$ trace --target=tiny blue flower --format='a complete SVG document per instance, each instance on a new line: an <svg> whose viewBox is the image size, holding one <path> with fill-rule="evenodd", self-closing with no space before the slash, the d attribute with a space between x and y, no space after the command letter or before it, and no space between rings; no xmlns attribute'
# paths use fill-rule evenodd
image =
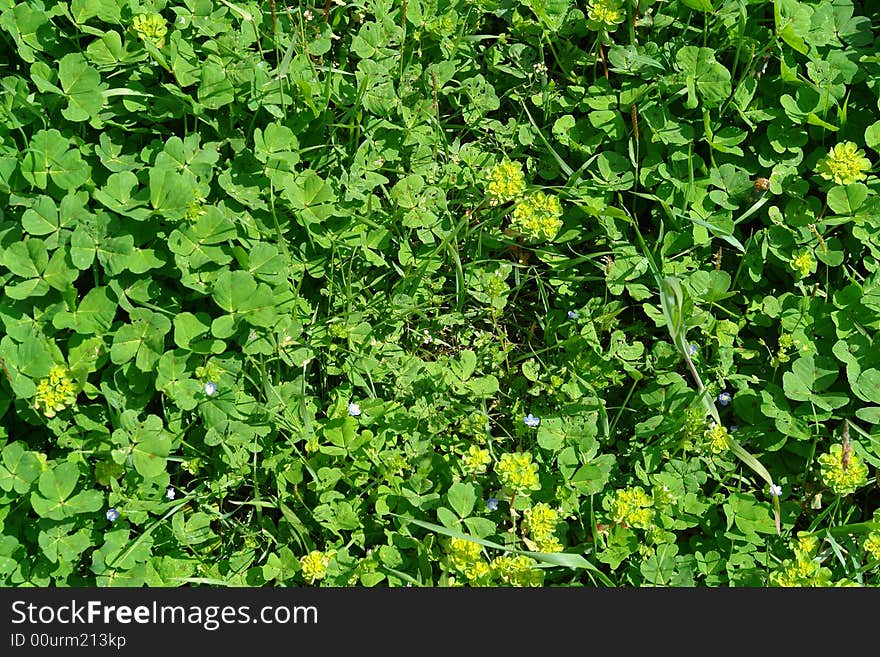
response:
<svg viewBox="0 0 880 657"><path fill-rule="evenodd" d="M361 415L361 411L360 406L356 403L351 402L348 407L348 415L355 417Z"/></svg>
<svg viewBox="0 0 880 657"><path fill-rule="evenodd" d="M569 310L567 314L568 318L574 320L578 319L579 315L579 313L578 312L573 310Z"/></svg>
<svg viewBox="0 0 880 657"><path fill-rule="evenodd" d="M166 491L166 497L169 501L174 499L175 497L176 492L174 488L170 486L169 486Z"/></svg>
<svg viewBox="0 0 880 657"><path fill-rule="evenodd" d="M204 387L205 392L209 397L215 394L217 390L217 386L215 382L209 380Z"/></svg>
<svg viewBox="0 0 880 657"><path fill-rule="evenodd" d="M730 429L729 430L730 433L736 433L740 429L739 425L731 425Z"/></svg>
<svg viewBox="0 0 880 657"><path fill-rule="evenodd" d="M693 356L697 353L698 348L697 345L693 344L688 344L687 348L688 354L688 355Z"/></svg>
<svg viewBox="0 0 880 657"><path fill-rule="evenodd" d="M489 511L494 511L498 509L499 502L498 498L494 497L489 497L486 503Z"/></svg>
<svg viewBox="0 0 880 657"><path fill-rule="evenodd" d="M111 522L115 522L119 517L119 513L116 509L111 507L107 510L106 515L107 520Z"/></svg>
<svg viewBox="0 0 880 657"><path fill-rule="evenodd" d="M771 496L780 497L782 493L782 489L781 485L775 485L775 484L770 486L770 492Z"/></svg>
<svg viewBox="0 0 880 657"><path fill-rule="evenodd" d="M718 395L717 399L718 403L723 406L727 406L730 402L732 398L728 392L723 392Z"/></svg>
<svg viewBox="0 0 880 657"><path fill-rule="evenodd" d="M530 413L524 417L524 422L527 426L532 427L537 427L540 423L540 418L534 416Z"/></svg>

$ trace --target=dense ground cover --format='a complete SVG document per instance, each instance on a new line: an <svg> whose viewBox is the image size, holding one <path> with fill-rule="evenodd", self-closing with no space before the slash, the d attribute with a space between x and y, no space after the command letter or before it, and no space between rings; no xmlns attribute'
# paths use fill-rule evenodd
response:
<svg viewBox="0 0 880 657"><path fill-rule="evenodd" d="M880 568L880 206L877 164L880 159L880 5L846 0L332 0L320 6L225 0L0 0L0 531L1 585L599 585L876 585Z"/></svg>

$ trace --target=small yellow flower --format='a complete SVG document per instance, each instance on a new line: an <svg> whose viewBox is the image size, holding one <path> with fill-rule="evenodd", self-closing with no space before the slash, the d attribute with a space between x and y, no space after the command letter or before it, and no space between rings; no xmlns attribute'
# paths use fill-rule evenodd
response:
<svg viewBox="0 0 880 657"><path fill-rule="evenodd" d="M470 585L487 585L492 576L492 569L482 556L482 548L479 544L465 539L453 538L449 541L447 549L449 565L464 576Z"/></svg>
<svg viewBox="0 0 880 657"><path fill-rule="evenodd" d="M532 462L532 453L527 452L523 453L506 453L501 456L497 469L502 486L517 494L529 490L540 490L540 485L538 474L538 464Z"/></svg>
<svg viewBox="0 0 880 657"><path fill-rule="evenodd" d="M819 545L818 540L815 536L802 536L797 538L796 550L811 556L816 554Z"/></svg>
<svg viewBox="0 0 880 657"><path fill-rule="evenodd" d="M462 468L465 473L472 475L482 474L486 472L487 467L491 460L488 450L482 449L472 444L468 449L467 453L462 458Z"/></svg>
<svg viewBox="0 0 880 657"><path fill-rule="evenodd" d="M523 528L537 543L554 536L559 518L559 512L551 507L547 504L542 502L534 505L532 508L525 510Z"/></svg>
<svg viewBox="0 0 880 657"><path fill-rule="evenodd" d="M511 227L528 237L532 239L543 239L551 240L555 237L562 225L561 217L562 209L558 198L540 191L521 198L515 206L512 215Z"/></svg>
<svg viewBox="0 0 880 657"><path fill-rule="evenodd" d="M563 551L563 545L556 536L551 535L536 540L537 551L547 553L557 553Z"/></svg>
<svg viewBox="0 0 880 657"><path fill-rule="evenodd" d="M832 574L829 568L822 566L821 559L816 553L818 549L818 541L813 537L799 537L793 547L794 559L785 559L770 575L770 580L773 585L783 587L822 587L836 585L831 579Z"/></svg>
<svg viewBox="0 0 880 657"><path fill-rule="evenodd" d="M505 159L490 170L487 176L486 194L489 198L490 206L508 202L520 196L525 189L525 180L520 163Z"/></svg>
<svg viewBox="0 0 880 657"><path fill-rule="evenodd" d="M38 383L34 408L39 411L42 406L42 413L47 417L54 417L57 413L74 404L76 400L77 392L68 372L64 367L56 365L50 369L49 375Z"/></svg>
<svg viewBox="0 0 880 657"><path fill-rule="evenodd" d="M652 524L654 513L652 498L647 495L642 487L638 486L614 491L610 497L609 508L614 523L622 524L641 529L648 529Z"/></svg>
<svg viewBox="0 0 880 657"><path fill-rule="evenodd" d="M870 532L864 540L863 545L864 550L868 553L875 559L880 560L880 532Z"/></svg>
<svg viewBox="0 0 880 657"><path fill-rule="evenodd" d="M793 269L800 274L801 277L805 277L812 273L815 270L816 262L811 252L807 250L804 250L795 255L791 260L790 263Z"/></svg>
<svg viewBox="0 0 880 657"><path fill-rule="evenodd" d="M704 431L703 438L703 443L713 455L722 453L728 449L728 440L727 442L728 433L727 429L723 426L719 424L715 424Z"/></svg>
<svg viewBox="0 0 880 657"><path fill-rule="evenodd" d="M845 495L853 493L858 488L867 482L868 468L857 454L851 453L846 468L844 468L841 444L837 443L830 446L829 452L818 457L822 481L837 495Z"/></svg>
<svg viewBox="0 0 880 657"><path fill-rule="evenodd" d="M543 571L536 568L537 562L533 559L524 555L502 555L492 560L491 567L493 572L503 585L519 587L530 586L540 586L543 581Z"/></svg>
<svg viewBox="0 0 880 657"><path fill-rule="evenodd" d="M857 147L855 143L847 141L836 145L829 151L828 155L819 161L816 169L820 176L835 183L844 185L856 182L866 178L866 171L870 169L872 163L865 157L865 152Z"/></svg>
<svg viewBox="0 0 880 657"><path fill-rule="evenodd" d="M471 584L477 584L484 585L488 584L492 573L491 568L489 563L483 560L479 560L468 565L462 572Z"/></svg>
<svg viewBox="0 0 880 657"><path fill-rule="evenodd" d="M315 581L323 579L327 575L327 570L332 554L323 552L318 550L313 550L308 554L303 556L300 560L303 576L309 584L314 584Z"/></svg>
<svg viewBox="0 0 880 657"><path fill-rule="evenodd" d="M134 17L132 25L135 31L142 40L151 42L157 48L161 49L165 43L165 37L168 31L167 25L165 20L159 13L150 13L148 14L141 14Z"/></svg>
<svg viewBox="0 0 880 657"><path fill-rule="evenodd" d="M624 13L621 7L619 0L591 0L587 7L588 25L593 29L601 29L613 31L624 19Z"/></svg>

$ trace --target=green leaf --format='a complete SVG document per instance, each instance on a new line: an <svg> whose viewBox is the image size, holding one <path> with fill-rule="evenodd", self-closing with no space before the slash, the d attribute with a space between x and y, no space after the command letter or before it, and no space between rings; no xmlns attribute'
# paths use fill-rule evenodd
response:
<svg viewBox="0 0 880 657"><path fill-rule="evenodd" d="M250 273L243 271L225 271L217 277L212 292L212 296L217 305L227 312L227 316L215 319L212 325L212 333L219 338L229 337L234 332L237 322L242 319L255 326L270 326L275 320L274 298L269 287L262 283L258 284Z"/></svg>
<svg viewBox="0 0 880 657"><path fill-rule="evenodd" d="M198 89L198 101L209 109L217 109L234 101L234 90L232 84L227 77L223 66L210 59L202 65L200 83Z"/></svg>
<svg viewBox="0 0 880 657"><path fill-rule="evenodd" d="M100 83L100 75L97 70L89 66L82 54L78 53L71 53L64 56L59 63L59 79L68 101L68 107L62 110L62 114L67 120L75 122L85 121L96 117L102 108L105 100L102 90L107 86Z"/></svg>
<svg viewBox="0 0 880 657"><path fill-rule="evenodd" d="M552 451L556 451L560 449L564 443L565 439L565 432L563 428L563 419L559 417L542 417L537 434L537 440L540 447Z"/></svg>
<svg viewBox="0 0 880 657"><path fill-rule="evenodd" d="M14 274L22 278L36 278L40 276L48 264L49 259L46 247L43 241L38 239L28 239L23 242L16 242L6 249L2 257L2 264Z"/></svg>
<svg viewBox="0 0 880 657"><path fill-rule="evenodd" d="M212 517L203 512L196 512L185 519L183 514L174 514L172 521L172 528L175 537L182 545L195 545L212 539L215 535L211 528Z"/></svg>
<svg viewBox="0 0 880 657"><path fill-rule="evenodd" d="M791 399L799 401L808 401L814 393L820 392L831 386L838 376L838 368L833 359L822 356L815 357L800 357L792 365L792 371L783 374L783 388L787 396Z"/></svg>
<svg viewBox="0 0 880 657"><path fill-rule="evenodd" d="M40 196L37 200L32 208L28 208L22 215L22 228L31 235L39 236L51 234L59 230L60 224L58 210L53 199L47 196Z"/></svg>
<svg viewBox="0 0 880 657"><path fill-rule="evenodd" d="M153 208L170 219L181 219L185 214L189 205L194 199L193 181L188 179L170 168L154 166L149 171L149 180L150 200Z"/></svg>
<svg viewBox="0 0 880 657"><path fill-rule="evenodd" d="M332 186L313 170L307 169L296 178L290 178L290 183L283 189L284 193L300 216L304 224L320 223L332 214L333 208L332 204L336 198Z"/></svg>
<svg viewBox="0 0 880 657"><path fill-rule="evenodd" d="M95 334L99 335L107 332L111 326L117 310L117 303L111 296L107 287L96 287L89 291L74 311L69 313L59 313L53 319L53 325L57 328L73 328L75 332L86 335Z"/></svg>
<svg viewBox="0 0 880 657"><path fill-rule="evenodd" d="M136 366L142 371L146 372L152 370L164 351L164 336L170 331L171 323L165 316L142 308L136 308L129 313L133 323L122 325L115 334L110 352L111 361L115 364L123 364L134 358Z"/></svg>
<svg viewBox="0 0 880 657"><path fill-rule="evenodd" d="M84 491L71 497L79 478L79 470L75 464L68 462L58 463L54 468L44 471L40 476L38 486L39 493L35 492L31 494L31 504L34 510L39 516L55 520L60 520L81 513L89 513L94 512L101 508L103 501L103 496L99 491L93 490Z"/></svg>
<svg viewBox="0 0 880 657"><path fill-rule="evenodd" d="M97 249L97 242L85 226L78 226L74 231L71 237L70 250L71 261L76 268L80 270L84 270L91 267L96 255Z"/></svg>
<svg viewBox="0 0 880 657"><path fill-rule="evenodd" d="M40 462L34 453L27 450L27 445L21 441L17 441L4 446L2 453L2 463L0 463L0 489L7 492L14 490L16 494L23 495L30 489L32 482L36 480L42 469Z"/></svg>
<svg viewBox="0 0 880 657"><path fill-rule="evenodd" d="M528 4L544 25L551 30L556 31L561 27L571 4L571 0L529 0Z"/></svg>
<svg viewBox="0 0 880 657"><path fill-rule="evenodd" d="M786 44L801 54L806 55L809 51L805 39L811 28L811 18L814 11L810 6L796 0L777 0L774 4L774 14L776 31Z"/></svg>
<svg viewBox="0 0 880 657"><path fill-rule="evenodd" d="M876 151L880 151L880 119L869 126L868 127L865 132L865 145Z"/></svg>
<svg viewBox="0 0 880 657"><path fill-rule="evenodd" d="M687 45L681 48L676 55L676 62L678 66L686 76L688 91L688 100L685 105L689 109L697 106L697 94L707 108L717 107L731 95L731 78L730 73L723 65L716 61L714 49Z"/></svg>
<svg viewBox="0 0 880 657"><path fill-rule="evenodd" d="M711 0L681 0L682 4L690 8L707 13L711 13L715 11L715 9L712 4Z"/></svg>
<svg viewBox="0 0 880 657"><path fill-rule="evenodd" d="M605 454L594 459L581 467L575 472L570 481L582 494L593 495L600 493L605 487L610 477L610 473L615 461L613 455Z"/></svg>
<svg viewBox="0 0 880 657"><path fill-rule="evenodd" d="M72 521L57 523L46 519L40 521L41 530L37 537L37 541L43 553L50 562L55 563L63 562L74 563L81 553L91 546L91 542L88 529L83 528L73 533L68 533L77 525Z"/></svg>
<svg viewBox="0 0 880 657"><path fill-rule="evenodd" d="M199 313L195 314L188 312L184 312L176 315L173 320L174 328L174 341L177 346L183 349L191 349L193 341L209 332L210 328L211 318L207 313Z"/></svg>
<svg viewBox="0 0 880 657"><path fill-rule="evenodd" d="M27 151L21 163L21 173L28 182L41 189L47 189L49 179L64 190L72 190L79 187L90 178L91 173L89 165L82 160L79 150L73 149L68 150L69 141L56 129L37 131L30 140Z"/></svg>
<svg viewBox="0 0 880 657"><path fill-rule="evenodd" d="M172 440L170 435L163 427L161 419L154 415L149 415L143 423L136 429L131 439L133 443L132 453L133 463L137 472L147 479L156 477L165 472L166 468L167 457L171 449Z"/></svg>
<svg viewBox="0 0 880 657"><path fill-rule="evenodd" d="M119 23L120 19L120 3L115 0L71 0L70 7L70 12L75 22L79 24L83 24L91 18L98 17L104 22L109 23Z"/></svg>
<svg viewBox="0 0 880 657"><path fill-rule="evenodd" d="M450 505L460 518L464 518L469 516L474 507L477 497L474 484L469 483L457 482L452 484L447 492L447 499Z"/></svg>
<svg viewBox="0 0 880 657"><path fill-rule="evenodd" d="M828 207L837 214L853 216L863 205L868 196L868 189L863 183L853 183L845 186L838 185L833 187L828 191L827 198Z"/></svg>
<svg viewBox="0 0 880 657"><path fill-rule="evenodd" d="M488 398L495 394L499 389L499 380L492 374L485 376L472 378L467 382L467 386L471 393L480 398Z"/></svg>

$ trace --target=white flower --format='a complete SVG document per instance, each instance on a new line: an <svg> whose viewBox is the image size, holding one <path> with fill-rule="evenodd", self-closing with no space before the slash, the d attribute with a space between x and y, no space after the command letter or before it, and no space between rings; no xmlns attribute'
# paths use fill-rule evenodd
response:
<svg viewBox="0 0 880 657"><path fill-rule="evenodd" d="M361 411L360 407L357 403L351 402L348 407L348 414L351 416L357 416L361 415Z"/></svg>
<svg viewBox="0 0 880 657"><path fill-rule="evenodd" d="M777 485L773 484L771 485L770 486L770 492L771 496L780 497L782 493L782 489L781 485Z"/></svg>
<svg viewBox="0 0 880 657"><path fill-rule="evenodd" d="M205 392L209 397L215 394L217 390L217 386L215 382L209 380L204 387Z"/></svg>
<svg viewBox="0 0 880 657"><path fill-rule="evenodd" d="M166 491L166 498L169 500L173 500L175 497L176 492L175 491L173 487L169 486Z"/></svg>

